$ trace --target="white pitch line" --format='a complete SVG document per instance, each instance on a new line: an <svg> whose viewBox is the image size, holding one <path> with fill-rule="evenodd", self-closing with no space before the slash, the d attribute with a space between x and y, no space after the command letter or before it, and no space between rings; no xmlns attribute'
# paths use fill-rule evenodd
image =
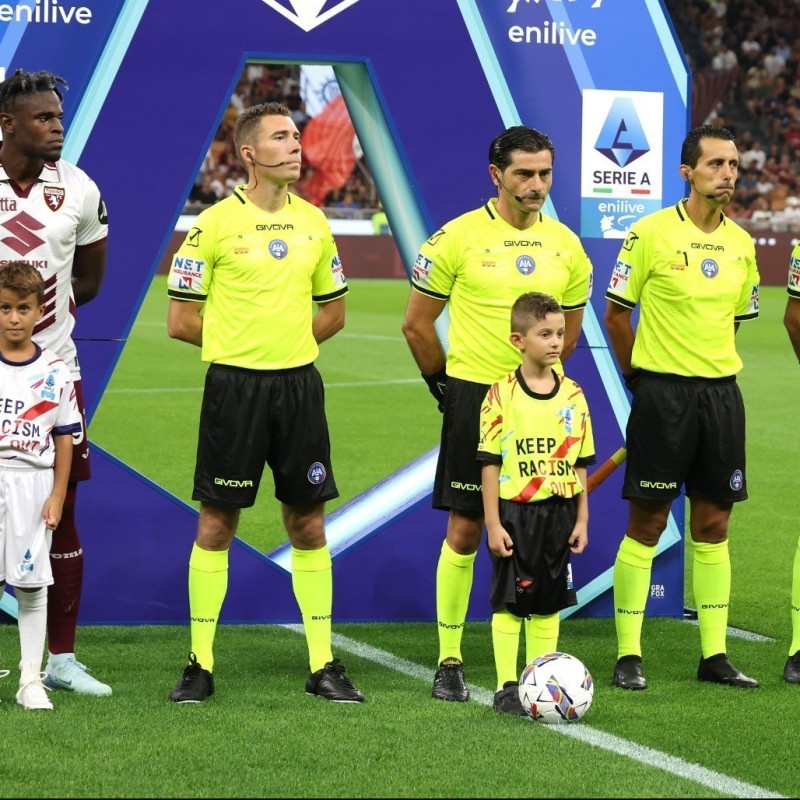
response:
<svg viewBox="0 0 800 800"><path fill-rule="evenodd" d="M774 642L776 639L745 630L729 627L726 630L726 635L734 638L738 638L750 641L759 642ZM694 619L683 619L684 622L695 626L699 626L698 620Z"/></svg>
<svg viewBox="0 0 800 800"><path fill-rule="evenodd" d="M725 795L744 798L784 798L781 794L771 792L761 787L735 779L715 771L656 750L592 728L584 722L578 725L540 725L544 730L569 736L591 745L694 782ZM427 682L431 680L431 670L420 665L340 634L333 633L333 643L337 648L409 676ZM491 706L494 694L485 688L467 684L471 700L487 706ZM302 635L305 629L299 624L286 624L281 626Z"/></svg>

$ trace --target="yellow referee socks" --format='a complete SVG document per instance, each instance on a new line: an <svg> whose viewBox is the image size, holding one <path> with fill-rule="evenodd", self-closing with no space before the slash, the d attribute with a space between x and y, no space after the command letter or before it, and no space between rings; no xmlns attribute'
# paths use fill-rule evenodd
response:
<svg viewBox="0 0 800 800"><path fill-rule="evenodd" d="M462 662L461 642L473 578L473 568L477 553L461 555L452 550L445 539L442 547L436 577L436 598L439 639L439 663L447 658L455 658Z"/></svg>
<svg viewBox="0 0 800 800"><path fill-rule="evenodd" d="M519 681L518 658L520 632L523 620L506 610L494 612L491 623L493 647L497 678L497 690L501 690L506 682Z"/></svg>
<svg viewBox="0 0 800 800"><path fill-rule="evenodd" d="M558 639L560 628L560 617L558 612L544 616L538 615L533 615L525 620L526 646L526 664L530 663L534 658L547 653L556 652L558 648Z"/></svg>
<svg viewBox="0 0 800 800"><path fill-rule="evenodd" d="M727 541L714 544L693 542L693 591L697 610L703 658L708 658L713 655L726 652L726 635L731 585L731 570L728 545Z"/></svg>
<svg viewBox="0 0 800 800"><path fill-rule="evenodd" d="M200 666L212 673L214 664L213 645L220 611L227 592L228 576L228 550L218 551L204 550L194 543L190 557L188 582L190 613L190 628L192 649Z"/></svg>
<svg viewBox="0 0 800 800"><path fill-rule="evenodd" d="M795 553L793 568L793 573L791 597L792 644L789 651L789 655L794 655L800 648L800 540L798 540L798 546Z"/></svg>
<svg viewBox="0 0 800 800"><path fill-rule="evenodd" d="M332 562L329 549L326 545L319 549L313 550L301 550L291 547L292 581L293 591L301 612L309 655L309 666L312 673L323 668L325 664L333 660L331 623L332 615Z"/></svg>
<svg viewBox="0 0 800 800"><path fill-rule="evenodd" d="M622 541L615 561L613 573L613 586L615 621L618 643L618 658L628 655L641 656L641 634L646 604L650 589L652 566L657 548L644 545L625 535Z"/></svg>

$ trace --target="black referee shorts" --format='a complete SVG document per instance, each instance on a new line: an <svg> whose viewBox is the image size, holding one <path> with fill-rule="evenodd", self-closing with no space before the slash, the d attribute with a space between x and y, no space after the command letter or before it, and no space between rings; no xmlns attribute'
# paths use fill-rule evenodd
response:
<svg viewBox="0 0 800 800"><path fill-rule="evenodd" d="M338 496L330 461L330 442L324 407L324 391L321 377L313 365L278 371L257 371L213 363L207 371L201 411L193 499L219 506L244 508L254 505L265 462L273 472L276 499L287 505L300 506L317 504Z"/></svg>
<svg viewBox="0 0 800 800"><path fill-rule="evenodd" d="M480 434L480 409L490 386L449 377L446 388L440 449L433 490L433 507L442 510L453 510L466 515L483 517L483 505L481 489L481 475L482 465L476 457Z"/></svg>
<svg viewBox="0 0 800 800"><path fill-rule="evenodd" d="M636 385L626 432L627 456L622 496L627 499L644 499L667 503L677 497L684 483L688 497L697 496L722 504L747 500L745 457L745 412L742 397L734 377L715 379L695 378L644 372Z"/></svg>

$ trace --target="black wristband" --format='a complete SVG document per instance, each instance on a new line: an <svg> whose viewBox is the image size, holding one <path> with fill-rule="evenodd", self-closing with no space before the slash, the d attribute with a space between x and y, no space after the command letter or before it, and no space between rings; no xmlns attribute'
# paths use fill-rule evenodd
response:
<svg viewBox="0 0 800 800"><path fill-rule="evenodd" d="M641 375L641 370L635 368L632 372L622 375L625 385L629 392L633 393L636 385Z"/></svg>
<svg viewBox="0 0 800 800"><path fill-rule="evenodd" d="M430 392L437 402L440 412L444 411L444 397L447 380L447 375L444 368L432 375L426 375L422 374L421 376L428 386Z"/></svg>

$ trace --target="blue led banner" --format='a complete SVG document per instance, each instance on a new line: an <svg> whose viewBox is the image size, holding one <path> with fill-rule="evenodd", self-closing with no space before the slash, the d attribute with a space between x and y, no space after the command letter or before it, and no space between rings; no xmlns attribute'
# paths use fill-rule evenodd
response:
<svg viewBox="0 0 800 800"><path fill-rule="evenodd" d="M684 186L677 173L680 145L688 125L689 75L664 10L659 0L199 0L188 5L163 0L24 0L0 5L0 67L52 70L71 84L64 102L68 135L64 157L81 165L101 186L111 221L107 277L99 300L81 307L77 332L88 411L96 409L245 62L252 60L333 65L405 264L412 264L420 243L441 224L492 197L486 162L488 143L506 126L523 123L545 130L556 145L554 184L546 210L579 233L595 266L595 292L571 370L590 398L600 461L622 446L628 405L602 329L603 296L622 236L636 218L680 198ZM87 553L87 575L82 622L185 622L188 618L185 577L196 512L127 467L116 456L94 448L94 479L80 488L80 526ZM332 514L328 526L339 586L336 619L434 619L434 568L445 525L444 515L429 508L433 453L394 476L375 475L375 488ZM297 621L284 548L265 556L237 540L231 566L239 571L226 600L227 621ZM574 566L582 614L610 614L611 567L628 512L619 496L619 470L592 497L592 548ZM649 613L678 616L683 609L682 519L679 514L661 538ZM488 592L473 592L472 618L488 618ZM475 584L488 586L488 560L482 551Z"/></svg>

